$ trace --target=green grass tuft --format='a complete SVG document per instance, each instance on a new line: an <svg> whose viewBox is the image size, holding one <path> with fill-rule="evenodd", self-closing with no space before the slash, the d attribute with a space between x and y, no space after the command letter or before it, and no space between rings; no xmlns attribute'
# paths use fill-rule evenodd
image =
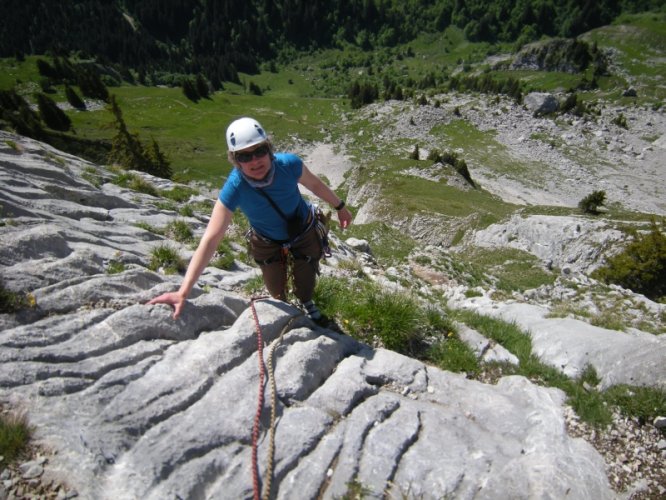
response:
<svg viewBox="0 0 666 500"><path fill-rule="evenodd" d="M167 244L163 244L154 248L151 252L151 259L148 266L150 270L157 271L162 268L165 274L175 274L185 271L186 265L176 249Z"/></svg>
<svg viewBox="0 0 666 500"><path fill-rule="evenodd" d="M31 429L27 422L27 419L22 415L3 413L0 416L0 456L4 457L5 461L11 463L16 459L27 446L31 436Z"/></svg>
<svg viewBox="0 0 666 500"><path fill-rule="evenodd" d="M451 326L447 318L437 311L422 304L413 297L403 292L388 291L373 282L355 279L351 280L323 276L318 282L315 292L315 300L324 314L328 317L336 320L340 327L354 337L371 345L381 346L404 354L421 357L427 336L446 338L447 333L451 331Z"/></svg>
<svg viewBox="0 0 666 500"><path fill-rule="evenodd" d="M158 197L159 195L157 188L137 174L128 172L126 173L122 173L114 179L113 183L122 187L130 189L134 191L153 196Z"/></svg>
<svg viewBox="0 0 666 500"><path fill-rule="evenodd" d="M218 268L224 270L230 270L234 268L235 264L235 255L229 243L224 239L218 246L216 252L211 261L210 266Z"/></svg>
<svg viewBox="0 0 666 500"><path fill-rule="evenodd" d="M165 235L169 238L181 243L187 243L193 241L193 232L188 223L183 220L178 219L171 222L166 226L165 231Z"/></svg>

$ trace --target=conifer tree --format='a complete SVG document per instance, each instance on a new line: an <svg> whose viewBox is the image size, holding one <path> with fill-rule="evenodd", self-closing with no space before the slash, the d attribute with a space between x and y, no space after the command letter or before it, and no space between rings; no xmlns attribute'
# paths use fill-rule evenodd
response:
<svg viewBox="0 0 666 500"><path fill-rule="evenodd" d="M57 72L55 68L51 64L46 61L42 59L37 59L36 63L39 74L44 77L50 79L57 79Z"/></svg>
<svg viewBox="0 0 666 500"><path fill-rule="evenodd" d="M71 120L57 105L50 97L42 93L37 93L37 102L40 116L45 124L51 129L61 131L67 131L71 129Z"/></svg>
<svg viewBox="0 0 666 500"><path fill-rule="evenodd" d="M130 133L124 121L121 110L115 98L115 96L111 95L109 108L114 117L115 121L116 134L112 140L112 145L108 160L111 163L115 163L125 168L131 169L144 170L146 165L143 148L138 138L138 135Z"/></svg>
<svg viewBox="0 0 666 500"><path fill-rule="evenodd" d="M108 103L109 95L108 90L102 81L101 78L97 72L88 68L83 68L78 75L78 85L81 92L84 96L95 99L100 99Z"/></svg>
<svg viewBox="0 0 666 500"><path fill-rule="evenodd" d="M201 98L196 88L190 79L187 78L182 81L182 90L184 95L191 101L196 103Z"/></svg>
<svg viewBox="0 0 666 500"><path fill-rule="evenodd" d="M68 101L70 105L77 109L82 110L86 109L85 103L76 92L75 90L68 85L65 85L65 94Z"/></svg>
<svg viewBox="0 0 666 500"><path fill-rule="evenodd" d="M209 84L206 81L202 74L198 74L196 78L195 87L196 85L196 90L199 96L206 99L209 98L210 90Z"/></svg>
<svg viewBox="0 0 666 500"><path fill-rule="evenodd" d="M157 142L152 138L150 143L145 151L147 159L151 165L151 169L150 173L159 177L170 179L173 173L170 167L170 163L166 157L161 151Z"/></svg>
<svg viewBox="0 0 666 500"><path fill-rule="evenodd" d="M30 106L24 99L13 90L0 90L0 119L8 121L18 134L37 139L43 139L44 133L40 119L36 112L32 110Z"/></svg>
<svg viewBox="0 0 666 500"><path fill-rule="evenodd" d="M108 158L109 163L115 163L125 168L140 170L159 177L171 178L172 174L168 160L161 152L155 140L146 149L142 144L137 133L130 133L124 121L121 110L114 96L111 94L109 108L115 119L116 134L112 140L112 146Z"/></svg>

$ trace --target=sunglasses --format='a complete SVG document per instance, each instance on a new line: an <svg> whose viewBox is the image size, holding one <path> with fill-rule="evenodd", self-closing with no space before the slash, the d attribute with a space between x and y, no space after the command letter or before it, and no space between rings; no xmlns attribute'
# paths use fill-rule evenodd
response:
<svg viewBox="0 0 666 500"><path fill-rule="evenodd" d="M253 158L258 159L265 157L269 153L270 149L268 145L263 145L252 151L236 153L235 158L238 162L242 163L246 163L250 162Z"/></svg>

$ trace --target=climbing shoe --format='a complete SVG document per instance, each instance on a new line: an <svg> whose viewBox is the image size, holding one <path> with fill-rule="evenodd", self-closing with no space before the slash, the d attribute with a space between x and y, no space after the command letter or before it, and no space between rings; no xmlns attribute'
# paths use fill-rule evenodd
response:
<svg viewBox="0 0 666 500"><path fill-rule="evenodd" d="M321 313L317 307L314 303L313 300L309 300L309 301L302 303L302 305L306 312L309 318L315 321L319 321L322 317Z"/></svg>

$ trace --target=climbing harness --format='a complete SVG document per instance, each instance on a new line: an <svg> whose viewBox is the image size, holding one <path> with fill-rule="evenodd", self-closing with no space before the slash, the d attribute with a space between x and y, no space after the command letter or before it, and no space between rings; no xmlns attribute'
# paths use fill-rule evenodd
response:
<svg viewBox="0 0 666 500"><path fill-rule="evenodd" d="M289 267L294 264L294 260L302 260L312 265L315 273L320 274L318 263L321 257L330 257L331 253L328 241L328 229L325 223L325 217L319 208L315 206L311 206L305 229L293 239L287 240L273 240L263 235L252 226L246 233L246 239L249 253L252 254L252 237L256 238L261 241L276 246L276 253L265 259L254 258L255 262L261 266L265 266L276 263L280 263L282 268L282 298L286 300L289 288L289 277L294 275L289 273ZM319 255L305 255L295 248L299 242L305 238L307 233L312 230L316 231L321 250Z"/></svg>
<svg viewBox="0 0 666 500"><path fill-rule="evenodd" d="M271 406L268 450L265 487L263 497L261 493L261 487L259 483L258 458L258 441L260 429L260 420L264 402L264 379L265 375L263 355L263 335L255 305L256 301L268 298L268 296L259 296L251 298L251 308L255 324L255 329L257 336L257 349L259 368L259 383L257 409L255 414L252 435L252 465L254 500L269 500L272 486L272 480L274 465L275 441L275 430L277 399L273 363L274 352L281 343L284 335L290 328L294 320L303 314L302 312L291 317L281 331L279 336L269 351L267 362L269 384L271 389Z"/></svg>

